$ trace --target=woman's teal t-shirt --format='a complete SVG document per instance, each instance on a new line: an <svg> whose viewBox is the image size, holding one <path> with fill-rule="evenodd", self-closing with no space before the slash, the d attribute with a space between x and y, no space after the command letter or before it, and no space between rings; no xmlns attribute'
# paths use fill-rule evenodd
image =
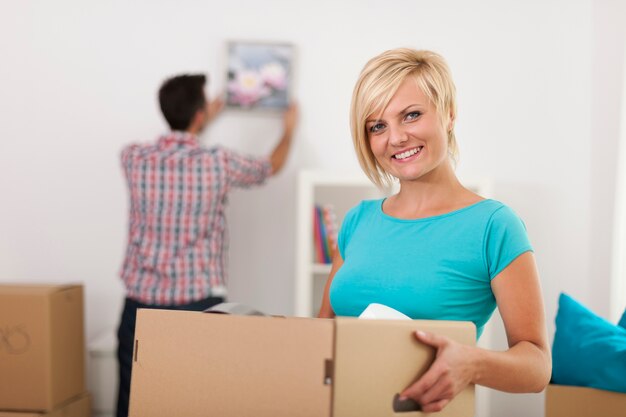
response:
<svg viewBox="0 0 626 417"><path fill-rule="evenodd" d="M348 212L342 224L338 239L338 247L344 263L334 276L330 290L330 299L333 310L338 316L357 316L371 303L385 304L415 319L474 321L479 336L497 305L491 287L491 281L518 256L532 249L524 223L511 209L499 201L488 199L446 214L415 220L398 219L385 214L382 210L383 199L363 201Z"/></svg>

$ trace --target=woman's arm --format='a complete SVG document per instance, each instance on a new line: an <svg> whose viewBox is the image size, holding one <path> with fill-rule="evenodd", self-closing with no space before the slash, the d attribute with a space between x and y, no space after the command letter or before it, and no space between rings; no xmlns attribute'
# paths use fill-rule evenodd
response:
<svg viewBox="0 0 626 417"><path fill-rule="evenodd" d="M342 265L343 264L343 260L338 250L336 250L333 260L331 271L325 285L321 306L320 310L318 314L318 318L332 318L336 316L330 304L329 295L329 289L335 274Z"/></svg>
<svg viewBox="0 0 626 417"><path fill-rule="evenodd" d="M508 339L509 349L503 352L492 351L460 344L444 337L417 332L416 336L420 341L437 349L436 359L429 369L421 378L402 393L402 397L410 397L422 405L423 412L439 411L453 398L470 383L482 385L498 390L510 392L541 392L549 382L551 371L551 357L547 335L542 295L534 257L531 252L526 252L518 257L493 280L491 285L500 311Z"/></svg>
<svg viewBox="0 0 626 417"><path fill-rule="evenodd" d="M521 255L514 261L492 281L492 287L505 328L509 347L506 352L486 352L485 357L479 359L478 374L473 382L506 392L541 392L549 382L551 374L551 356L547 333L543 299L534 257L531 251Z"/></svg>

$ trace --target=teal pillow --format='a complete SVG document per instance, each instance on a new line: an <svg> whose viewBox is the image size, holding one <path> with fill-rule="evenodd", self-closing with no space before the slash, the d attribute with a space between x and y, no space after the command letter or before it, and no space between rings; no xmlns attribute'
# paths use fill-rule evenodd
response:
<svg viewBox="0 0 626 417"><path fill-rule="evenodd" d="M585 307L566 294L560 293L559 307L556 319L556 330L552 352L553 362L552 383L563 385L583 386L626 393L626 328L617 326L596 315Z"/></svg>
<svg viewBox="0 0 626 417"><path fill-rule="evenodd" d="M621 327L626 329L626 310L625 310L618 324L618 326L622 326Z"/></svg>

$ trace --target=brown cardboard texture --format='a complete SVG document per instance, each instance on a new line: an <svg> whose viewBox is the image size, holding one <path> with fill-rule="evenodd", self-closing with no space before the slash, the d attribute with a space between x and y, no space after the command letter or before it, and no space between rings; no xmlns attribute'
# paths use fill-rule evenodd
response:
<svg viewBox="0 0 626 417"><path fill-rule="evenodd" d="M626 417L626 394L584 387L568 386L550 384L546 389L545 408L546 412L544 417Z"/></svg>
<svg viewBox="0 0 626 417"><path fill-rule="evenodd" d="M233 316L193 312L140 309L138 313L130 401L130 417L183 415L188 417L212 415L223 417L255 416L260 417L367 417L404 416L411 417L431 415L417 411L397 412L393 409L394 397L426 370L434 358L434 350L418 342L413 334L416 329L447 336L467 345L475 345L475 327L469 322L373 320L338 318L333 320L300 318ZM437 417L472 417L474 413L474 387L470 386L451 402Z"/></svg>
<svg viewBox="0 0 626 417"><path fill-rule="evenodd" d="M0 409L9 410L19 410L48 411L85 391L84 360L83 294L82 285L24 285L16 286L0 284Z"/></svg>
<svg viewBox="0 0 626 417"><path fill-rule="evenodd" d="M86 392L78 397L72 399L51 411L33 412L7 411L0 411L0 417L91 417L91 402L90 395Z"/></svg>

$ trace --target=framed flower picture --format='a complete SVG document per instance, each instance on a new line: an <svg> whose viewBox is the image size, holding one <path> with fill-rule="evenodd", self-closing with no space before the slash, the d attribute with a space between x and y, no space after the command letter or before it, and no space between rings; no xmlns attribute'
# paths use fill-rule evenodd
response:
<svg viewBox="0 0 626 417"><path fill-rule="evenodd" d="M226 105L231 108L252 109L285 109L289 103L294 53L293 45L287 44L261 43L255 42L229 42L227 50L227 84Z"/></svg>

